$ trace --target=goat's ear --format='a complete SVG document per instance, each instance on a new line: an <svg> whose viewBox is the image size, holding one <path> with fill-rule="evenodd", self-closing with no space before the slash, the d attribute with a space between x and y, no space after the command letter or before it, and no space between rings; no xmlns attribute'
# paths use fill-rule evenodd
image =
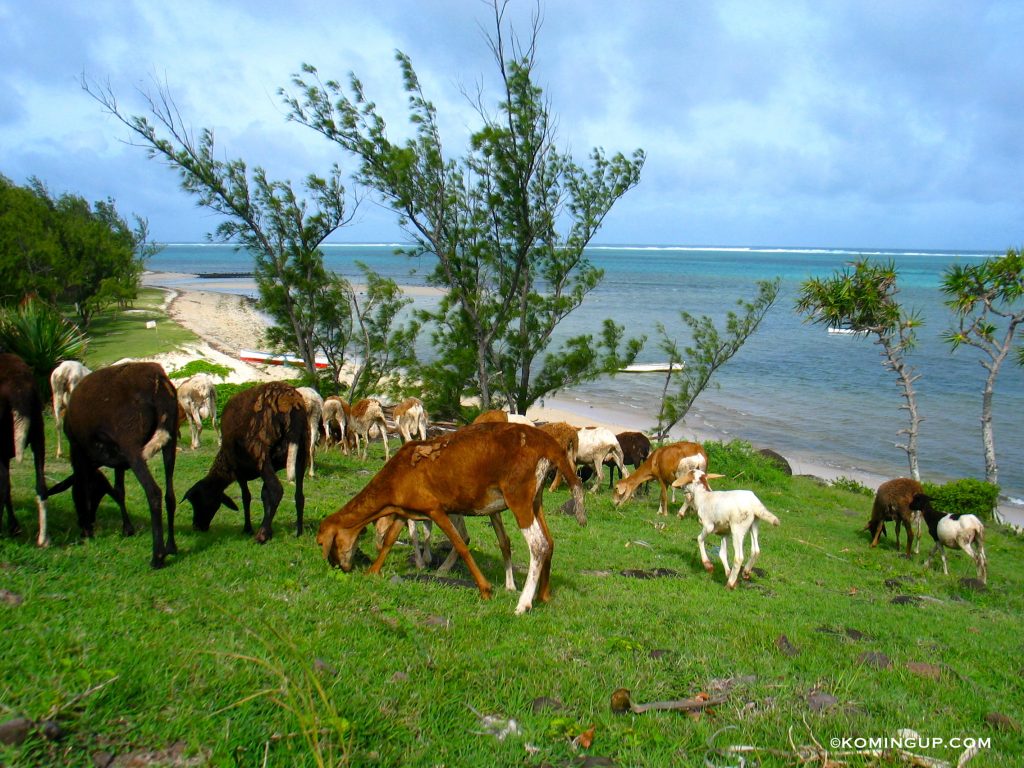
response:
<svg viewBox="0 0 1024 768"><path fill-rule="evenodd" d="M222 494L221 503L228 508L234 511L238 511L238 507L232 499L225 494Z"/></svg>

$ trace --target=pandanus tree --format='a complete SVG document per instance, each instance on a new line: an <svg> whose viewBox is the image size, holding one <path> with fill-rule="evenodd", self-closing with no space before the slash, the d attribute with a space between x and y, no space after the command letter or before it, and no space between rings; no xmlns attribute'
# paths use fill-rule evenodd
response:
<svg viewBox="0 0 1024 768"><path fill-rule="evenodd" d="M807 321L833 328L842 328L867 334L882 348L883 365L897 376L904 402L901 408L908 412L909 426L897 433L906 436L906 441L895 445L906 453L911 476L920 481L918 454L919 429L922 418L918 411L914 385L919 376L906 360L906 356L916 345L916 330L924 323L917 311L907 312L898 301L898 272L893 261L878 263L862 257L841 271L827 278L812 278L803 282L796 303L797 311L806 315Z"/></svg>

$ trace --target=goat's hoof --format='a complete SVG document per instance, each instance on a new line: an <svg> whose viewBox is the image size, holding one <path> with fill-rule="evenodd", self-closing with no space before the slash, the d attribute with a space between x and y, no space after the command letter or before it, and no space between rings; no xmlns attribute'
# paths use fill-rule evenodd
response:
<svg viewBox="0 0 1024 768"><path fill-rule="evenodd" d="M268 531L262 528L256 533L255 538L256 542L260 544L265 544L270 539L272 534Z"/></svg>
<svg viewBox="0 0 1024 768"><path fill-rule="evenodd" d="M178 549L175 542L171 541L166 546L165 550L165 554L176 555L178 554Z"/></svg>
<svg viewBox="0 0 1024 768"><path fill-rule="evenodd" d="M714 567L712 563L708 562L703 562L703 566L706 571L706 572L711 573L714 571Z"/></svg>
<svg viewBox="0 0 1024 768"><path fill-rule="evenodd" d="M747 571L742 572L742 577L745 581L749 581L751 578L751 573Z"/></svg>
<svg viewBox="0 0 1024 768"><path fill-rule="evenodd" d="M136 532L134 526L128 525L123 526L122 532L123 536L128 537L134 536Z"/></svg>
<svg viewBox="0 0 1024 768"><path fill-rule="evenodd" d="M151 560L151 569L159 569L164 567L165 563L164 556L154 556Z"/></svg>
<svg viewBox="0 0 1024 768"><path fill-rule="evenodd" d="M37 546L40 548L48 548L52 542L48 536L40 540L37 538Z"/></svg>
<svg viewBox="0 0 1024 768"><path fill-rule="evenodd" d="M735 590L736 588L736 583L734 582L727 582L726 584L726 588L730 590Z"/></svg>
<svg viewBox="0 0 1024 768"><path fill-rule="evenodd" d="M527 604L525 605L519 605L515 610L515 615L521 615L532 609L532 604Z"/></svg>

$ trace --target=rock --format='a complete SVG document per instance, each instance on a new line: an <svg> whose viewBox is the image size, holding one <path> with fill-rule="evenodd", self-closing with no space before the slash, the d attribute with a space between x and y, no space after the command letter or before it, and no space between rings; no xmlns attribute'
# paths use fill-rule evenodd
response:
<svg viewBox="0 0 1024 768"><path fill-rule="evenodd" d="M970 578L964 577L959 580L960 587L979 592L986 591L987 588L985 583L976 578Z"/></svg>
<svg viewBox="0 0 1024 768"><path fill-rule="evenodd" d="M939 680L941 676L941 668L932 664L917 662L907 662L906 667L913 674L923 677L935 680Z"/></svg>
<svg viewBox="0 0 1024 768"><path fill-rule="evenodd" d="M787 459L772 449L765 448L758 451L761 456L767 459L781 470L785 475L792 476L792 468Z"/></svg>
<svg viewBox="0 0 1024 768"><path fill-rule="evenodd" d="M533 700L532 705L532 711L536 714L546 709L549 709L553 711L562 711L566 708L563 703L556 699L548 697L538 697Z"/></svg>
<svg viewBox="0 0 1024 768"><path fill-rule="evenodd" d="M41 723L41 731L44 738L50 741L60 741L66 734L64 729L59 722L52 720L46 720Z"/></svg>
<svg viewBox="0 0 1024 768"><path fill-rule="evenodd" d="M657 568L649 570L631 569L627 569L620 572L622 576L640 579L651 579L665 577L671 577L678 576L678 572L667 568Z"/></svg>
<svg viewBox="0 0 1024 768"><path fill-rule="evenodd" d="M792 645L788 638L783 634L778 637L775 642L776 645L783 654L789 657L794 657L800 654L799 649Z"/></svg>
<svg viewBox="0 0 1024 768"><path fill-rule="evenodd" d="M905 605L909 604L911 605L921 603L921 598L917 596L907 595L899 595L891 599L891 604Z"/></svg>
<svg viewBox="0 0 1024 768"><path fill-rule="evenodd" d="M864 652L858 656L857 660L858 664L872 666L879 669L888 669L892 667L892 663L890 659L886 654L879 652Z"/></svg>
<svg viewBox="0 0 1024 768"><path fill-rule="evenodd" d="M99 751L92 754L92 761L95 768L108 768L114 760L114 755L105 751Z"/></svg>
<svg viewBox="0 0 1024 768"><path fill-rule="evenodd" d="M885 587L890 590L894 590L898 589L903 586L904 582L899 579L891 578L885 580L884 583Z"/></svg>
<svg viewBox="0 0 1024 768"><path fill-rule="evenodd" d="M670 654L672 652L667 649L652 649L649 654L649 658L656 660L660 659Z"/></svg>
<svg viewBox="0 0 1024 768"><path fill-rule="evenodd" d="M16 606L20 605L24 599L21 595L17 594L6 589L0 589L0 602L6 603L7 605Z"/></svg>
<svg viewBox="0 0 1024 768"><path fill-rule="evenodd" d="M808 705L811 710L817 712L826 710L838 704L838 699L834 696L823 691L813 690L808 696Z"/></svg>
<svg viewBox="0 0 1024 768"><path fill-rule="evenodd" d="M582 768L616 768L617 764L610 758L599 756L586 756L577 764Z"/></svg>
<svg viewBox="0 0 1024 768"><path fill-rule="evenodd" d="M985 715L985 721L992 727L998 730L1005 731L1013 731L1015 732L1020 730L1020 725L1010 717L997 712L991 712Z"/></svg>
<svg viewBox="0 0 1024 768"><path fill-rule="evenodd" d="M21 717L8 720L0 724L0 744L13 745L18 745L23 743L28 737L34 725L33 721L27 718Z"/></svg>

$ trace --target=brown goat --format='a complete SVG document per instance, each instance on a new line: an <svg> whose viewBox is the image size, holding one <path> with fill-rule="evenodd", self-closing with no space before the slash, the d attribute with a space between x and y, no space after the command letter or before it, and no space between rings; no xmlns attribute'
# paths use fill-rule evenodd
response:
<svg viewBox="0 0 1024 768"><path fill-rule="evenodd" d="M355 437L350 427L350 405L339 396L333 395L325 398L322 417L328 446L337 442L345 455L349 455L351 448L355 447Z"/></svg>
<svg viewBox="0 0 1024 768"><path fill-rule="evenodd" d="M349 418L349 425L356 438L357 451L361 454L360 458L365 461L368 456L370 430L375 426L379 429L384 443L385 457L386 462L390 457L389 451L387 426L380 401L374 398L364 398L353 404L348 414ZM360 437L364 441L360 448Z"/></svg>
<svg viewBox="0 0 1024 768"><path fill-rule="evenodd" d="M42 547L48 545L46 498L47 494L44 475L45 445L42 411L42 403L31 368L17 355L3 352L0 356L0 505L7 510L8 533L13 537L22 531L15 517L11 493L10 462L13 457L18 463L22 460L26 446L30 446L33 453L39 526L37 544Z"/></svg>
<svg viewBox="0 0 1024 768"><path fill-rule="evenodd" d="M237 512L237 506L223 491L236 480L241 490L244 514L243 533L252 533L250 512L251 495L246 482L260 478L264 481L261 496L265 514L254 539L261 544L272 538L272 521L284 494L283 487L275 472L286 467L287 478L295 482L296 536L302 535L304 503L303 485L309 442L309 425L303 397L295 388L285 382L270 382L237 393L226 403L221 420L222 444L206 476L190 488L182 498L193 505L193 528L206 532L221 503Z"/></svg>
<svg viewBox="0 0 1024 768"><path fill-rule="evenodd" d="M554 437L566 453L571 466L575 466L579 445L579 436L577 428L563 422L554 422L541 425L537 427ZM549 491L557 489L558 476L557 470Z"/></svg>
<svg viewBox="0 0 1024 768"><path fill-rule="evenodd" d="M915 498L924 495L923 488L919 482L910 478L898 478L882 483L877 489L873 504L871 517L866 527L871 536L871 547L876 547L886 521L894 520L906 527L907 533L906 556L910 558L914 533L911 525L920 510L920 501Z"/></svg>
<svg viewBox="0 0 1024 768"><path fill-rule="evenodd" d="M526 582L515 611L518 615L531 608L535 594L545 603L549 598L549 580L553 542L542 510L543 480L550 466L554 465L569 478L573 498L567 503L582 526L586 523L582 486L569 464L563 450L549 434L522 424L486 424L473 425L427 441L406 443L357 496L322 522L316 539L330 565L350 571L359 534L370 523L389 514L396 516L386 533L370 573L379 572L406 519L429 519L446 533L470 571L484 600L491 598L491 589L448 515L490 515L505 509L511 510L530 550L530 563Z"/></svg>
<svg viewBox="0 0 1024 768"><path fill-rule="evenodd" d="M707 470L707 455L702 446L692 442L678 442L655 449L633 474L621 480L615 485L612 500L614 506L619 506L631 497L639 485L654 479L659 481L661 488L661 498L658 514L668 515L668 489L676 479L691 469ZM688 505L685 501L679 513L681 517Z"/></svg>
<svg viewBox="0 0 1024 768"><path fill-rule="evenodd" d="M175 499L173 477L176 456L178 403L175 389L160 364L133 362L102 368L85 377L72 393L64 426L69 445L73 473L72 494L82 536L93 537L97 502L103 491L94 487L101 475L96 471L103 466L115 469L115 485L122 500L124 471L131 469L145 492L150 509L153 544L151 564L154 568L162 567L167 554L177 554L174 532ZM166 544L163 536L160 489L148 468L147 461L161 451L164 466L167 527ZM123 528L126 535L131 533L130 522ZM127 518L121 501L123 521Z"/></svg>
<svg viewBox="0 0 1024 768"><path fill-rule="evenodd" d="M409 397L394 407L393 414L400 435L403 442L409 442L417 433L420 440L427 440L428 418L422 402L419 398Z"/></svg>

